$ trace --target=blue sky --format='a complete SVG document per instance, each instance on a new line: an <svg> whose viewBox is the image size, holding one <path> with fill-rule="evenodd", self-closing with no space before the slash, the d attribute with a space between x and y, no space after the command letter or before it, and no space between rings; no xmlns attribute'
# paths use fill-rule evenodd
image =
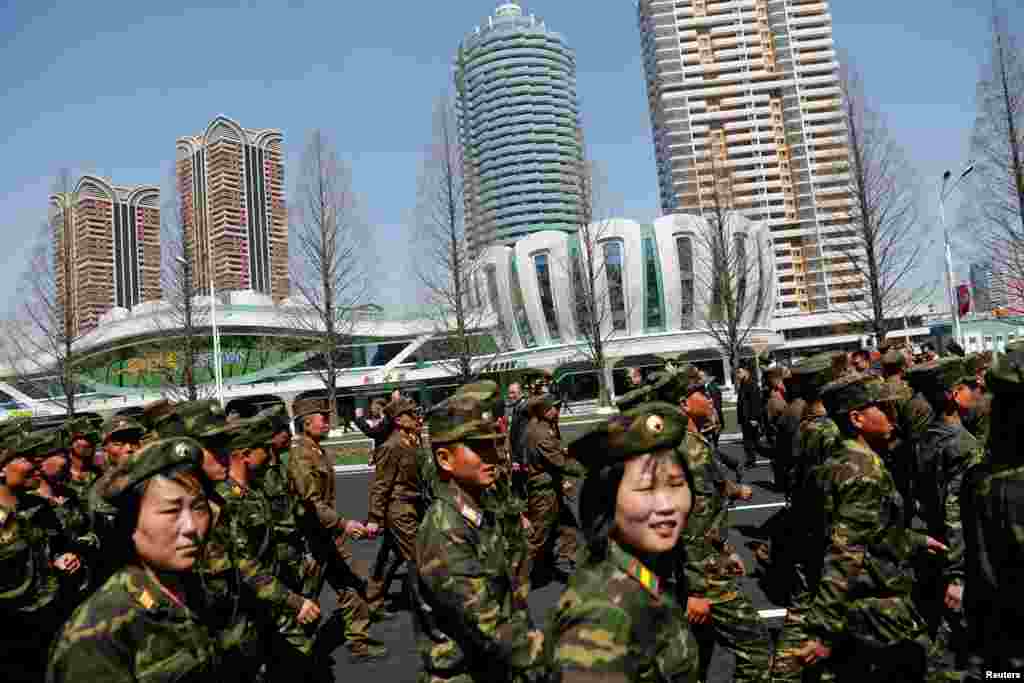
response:
<svg viewBox="0 0 1024 683"><path fill-rule="evenodd" d="M13 0L0 9L0 228L6 248L0 254L0 310L10 310L31 242L44 222L53 175L62 167L101 174L120 184L150 183L168 187L177 137L200 132L220 112L251 128L275 127L283 130L287 155L286 181L291 188L305 136L316 126L326 131L351 167L363 217L374 230L381 303L404 303L416 298L409 279L416 184L423 148L430 139L433 100L449 87L452 57L460 40L496 8L494 0L449 0L431 3L292 0L288 2L69 2L46 0ZM967 160L977 78L986 55L989 1L843 0L831 3L837 44L854 58L865 77L870 96L883 110L927 189L924 223L935 223L935 186L944 169L961 167ZM591 155L603 165L623 216L646 222L658 215L658 195L634 4L631 0L524 0L523 6L565 36L577 55L580 104ZM1014 9L1010 24L1024 32L1024 10ZM929 265L940 266L941 253L934 248ZM942 239L937 229L928 238Z"/></svg>

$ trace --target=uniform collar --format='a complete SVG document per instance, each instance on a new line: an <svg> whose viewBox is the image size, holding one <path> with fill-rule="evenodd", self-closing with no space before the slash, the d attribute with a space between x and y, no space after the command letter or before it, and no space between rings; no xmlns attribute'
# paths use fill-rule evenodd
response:
<svg viewBox="0 0 1024 683"><path fill-rule="evenodd" d="M609 555L612 562L620 569L635 580L649 593L654 597L660 598L662 594L662 581L653 571L648 568L623 547L613 540L609 540Z"/></svg>
<svg viewBox="0 0 1024 683"><path fill-rule="evenodd" d="M693 431L688 429L686 434L695 438L704 445L711 447L710 446L710 442L702 433Z"/></svg>
<svg viewBox="0 0 1024 683"><path fill-rule="evenodd" d="M484 520L484 513L475 501L466 493L462 489L455 481L448 482L447 492L455 508L464 519L476 528L480 528L483 524Z"/></svg>

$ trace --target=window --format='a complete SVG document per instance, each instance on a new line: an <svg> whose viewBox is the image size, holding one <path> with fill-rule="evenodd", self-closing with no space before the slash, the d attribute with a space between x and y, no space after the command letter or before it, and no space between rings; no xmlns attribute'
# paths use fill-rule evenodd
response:
<svg viewBox="0 0 1024 683"><path fill-rule="evenodd" d="M623 331L627 329L623 268L623 243L619 240L610 240L603 243L606 275L608 286L608 292L614 330Z"/></svg>
<svg viewBox="0 0 1024 683"><path fill-rule="evenodd" d="M736 235L734 238L734 256L733 260L735 265L737 281L736 303L737 309L736 313L737 317L743 312L746 307L747 280L748 272L746 235Z"/></svg>
<svg viewBox="0 0 1024 683"><path fill-rule="evenodd" d="M694 323L694 285L693 252L692 238L686 235L677 237L676 241L681 287L680 303L681 307L681 330L693 329Z"/></svg>
<svg viewBox="0 0 1024 683"><path fill-rule="evenodd" d="M515 261L513 261L510 267L510 276L511 294L513 314L518 332L524 345L528 348L536 346L536 341L529 323L528 315L527 315Z"/></svg>
<svg viewBox="0 0 1024 683"><path fill-rule="evenodd" d="M541 253L534 256L534 261L540 292L541 303L550 338L554 341L560 341L560 334L554 301L549 268L549 254Z"/></svg>
<svg viewBox="0 0 1024 683"><path fill-rule="evenodd" d="M644 238L643 243L644 267L645 278L644 282L645 288L645 329L652 331L664 331L664 316L662 295L656 243L653 238Z"/></svg>
<svg viewBox="0 0 1024 683"><path fill-rule="evenodd" d="M590 297L588 296L590 281L584 279L584 270L582 265L580 251L573 249L571 255L574 305L577 333L580 338L589 339L591 335Z"/></svg>
<svg viewBox="0 0 1024 683"><path fill-rule="evenodd" d="M498 323L502 336L506 339L511 338L511 332L508 327L500 301L496 277L496 268L492 263L485 266L485 273L487 284L488 295L491 307L496 313Z"/></svg>

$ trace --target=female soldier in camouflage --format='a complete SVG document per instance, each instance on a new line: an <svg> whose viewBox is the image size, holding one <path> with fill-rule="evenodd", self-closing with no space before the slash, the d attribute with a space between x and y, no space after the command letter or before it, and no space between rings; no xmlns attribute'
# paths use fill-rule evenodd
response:
<svg viewBox="0 0 1024 683"><path fill-rule="evenodd" d="M72 614L52 648L47 679L50 683L98 681L115 682L171 680L191 682L213 680L217 662L215 643L208 629L189 605L197 604L193 567L211 522L207 498L208 484L201 474L202 449L190 438L174 438L153 442L102 480L101 497L117 509L114 544L109 547L111 552L123 547L125 554L113 576Z"/></svg>
<svg viewBox="0 0 1024 683"><path fill-rule="evenodd" d="M692 505L691 478L687 465L677 449L686 434L687 424L674 405L649 402L614 418L570 445L570 454L589 468L581 494L581 517L587 543L586 556L559 602L545 638L553 680L564 683L592 681L697 681L697 648L688 628L685 581L681 572L682 535Z"/></svg>

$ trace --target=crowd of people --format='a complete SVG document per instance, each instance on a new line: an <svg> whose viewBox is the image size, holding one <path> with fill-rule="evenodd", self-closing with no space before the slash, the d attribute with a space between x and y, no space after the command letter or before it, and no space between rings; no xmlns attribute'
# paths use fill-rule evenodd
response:
<svg viewBox="0 0 1024 683"><path fill-rule="evenodd" d="M736 480L727 478L717 439L725 424L720 388L698 369L680 362L645 377L637 372L616 413L564 448L559 428L560 402L546 381L510 385L503 400L494 382L469 383L427 411L397 392L355 422L375 443L366 520L345 519L336 511L334 464L322 444L330 429L330 405L319 398L295 401L291 419L280 409L228 420L216 401L150 403L136 421L120 416L101 426L79 417L58 428L34 429L27 418L0 426L0 612L6 618L7 679L58 683L86 681L331 680L329 652L342 641L355 664L389 656L369 631L403 604L413 611L422 682L505 681L704 681L716 645L735 653L735 681L864 680L892 681L983 680L1024 669L1020 589L1024 556L1024 464L1018 462L1016 412L1024 397L1024 343L1001 353L914 360L905 349L885 348L876 369L864 354L823 354L764 372L760 389L751 370L738 372L739 420L748 461L732 463ZM729 535L728 507L754 494L741 475L763 453L787 502L756 554L766 588L788 611L781 633L773 637L738 580L749 572ZM531 590L554 579L566 587L544 624L535 624L526 603ZM367 577L353 563L350 540L384 539ZM337 619L321 614L320 597L327 583L337 594ZM390 601L391 586L403 568L405 601Z"/></svg>

